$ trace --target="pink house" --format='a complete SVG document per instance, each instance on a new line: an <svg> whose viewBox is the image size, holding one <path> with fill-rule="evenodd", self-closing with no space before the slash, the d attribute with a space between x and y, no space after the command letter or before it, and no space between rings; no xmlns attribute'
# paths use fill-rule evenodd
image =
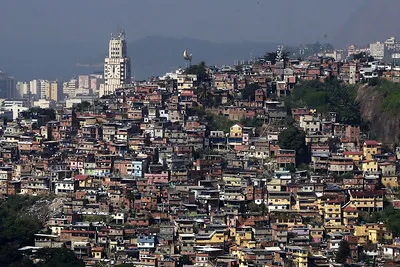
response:
<svg viewBox="0 0 400 267"><path fill-rule="evenodd" d="M145 173L144 176L145 180L147 180L147 184L168 184L169 182L170 173L166 171L164 171L160 173Z"/></svg>

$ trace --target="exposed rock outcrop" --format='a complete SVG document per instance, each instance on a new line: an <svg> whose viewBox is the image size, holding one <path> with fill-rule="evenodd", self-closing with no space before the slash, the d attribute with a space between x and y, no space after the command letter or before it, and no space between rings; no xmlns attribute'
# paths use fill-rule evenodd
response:
<svg viewBox="0 0 400 267"><path fill-rule="evenodd" d="M368 86L360 86L357 93L357 99L360 103L361 113L364 119L370 122L371 130L372 134L376 136L379 141L387 145L400 144L400 114L393 114L389 112L383 112L381 107L382 101L381 97L374 87Z"/></svg>

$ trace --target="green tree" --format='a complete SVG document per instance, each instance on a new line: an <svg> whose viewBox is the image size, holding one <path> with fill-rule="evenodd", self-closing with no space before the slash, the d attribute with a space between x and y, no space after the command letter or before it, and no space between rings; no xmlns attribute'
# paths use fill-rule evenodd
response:
<svg viewBox="0 0 400 267"><path fill-rule="evenodd" d="M396 116L399 112L400 110L400 85L396 83L382 79L377 79L374 81L371 80L372 85L370 86L375 86L374 91L376 91L379 95L381 99L381 111L383 112L387 112Z"/></svg>
<svg viewBox="0 0 400 267"><path fill-rule="evenodd" d="M277 53L275 52L267 52L264 56L263 58L267 61L270 61L272 65L273 64L276 64Z"/></svg>
<svg viewBox="0 0 400 267"><path fill-rule="evenodd" d="M34 234L40 230L42 226L38 219L26 213L25 209L33 205L38 199L34 197L24 196L15 196L7 198L9 199L0 202L0 266L6 266L19 261L22 259L22 255L18 250L20 247L33 244L34 239Z"/></svg>
<svg viewBox="0 0 400 267"><path fill-rule="evenodd" d="M364 63L367 62L373 61L375 60L374 57L370 56L365 52L361 52L357 54L352 55L354 60L359 60L359 61Z"/></svg>
<svg viewBox="0 0 400 267"><path fill-rule="evenodd" d="M356 88L354 86L346 85L343 82L336 79L328 79L324 82L317 80L307 81L303 81L296 85L292 92L292 95L285 101L289 107L305 107L316 109L319 113L327 114L334 111L337 115L337 120L343 123L353 125L361 125L363 121L361 115L359 102L356 100L357 92Z"/></svg>
<svg viewBox="0 0 400 267"><path fill-rule="evenodd" d="M336 137L332 138L329 138L328 141L329 149L332 153L336 153L338 149L338 147L340 144L340 139Z"/></svg>
<svg viewBox="0 0 400 267"><path fill-rule="evenodd" d="M375 212L369 215L368 217L367 213L364 219L368 222L372 223L381 222L385 222L386 225L388 229L392 232L394 237L400 237L400 210L394 208L392 204L389 203L388 202L383 211Z"/></svg>
<svg viewBox="0 0 400 267"><path fill-rule="evenodd" d="M247 206L248 210L252 212L260 212L261 210L259 205L258 205L254 202L250 202Z"/></svg>
<svg viewBox="0 0 400 267"><path fill-rule="evenodd" d="M205 84L201 84L197 89L197 93L199 97L200 102L205 106L210 106L210 101L209 101L212 96L211 91L211 89Z"/></svg>
<svg viewBox="0 0 400 267"><path fill-rule="evenodd" d="M209 75L208 75L206 63L203 61L196 65L192 65L184 72L187 74L192 74L197 75L198 84L199 84L210 81L209 80Z"/></svg>
<svg viewBox="0 0 400 267"><path fill-rule="evenodd" d="M339 248L337 253L336 256L336 262L339 263L343 264L346 263L347 258L350 256L351 252L349 243L345 240L342 240L339 244Z"/></svg>
<svg viewBox="0 0 400 267"><path fill-rule="evenodd" d="M184 255L179 258L178 266L183 267L181 266L188 265L192 265L193 263L190 259L188 255Z"/></svg>
<svg viewBox="0 0 400 267"><path fill-rule="evenodd" d="M91 105L88 101L84 101L80 103L79 103L74 106L74 110L77 112L81 112L88 111L91 106Z"/></svg>
<svg viewBox="0 0 400 267"><path fill-rule="evenodd" d="M263 59L267 61L270 61L272 65L276 64L277 60L276 62L277 56L277 52L268 52L264 55ZM282 59L283 59L285 66L289 59L289 52L285 51L284 50L282 54Z"/></svg>
<svg viewBox="0 0 400 267"><path fill-rule="evenodd" d="M72 251L68 249L64 248L42 248L37 251L37 257L43 261L37 264L38 267L84 267L85 265L83 261L77 258L76 254Z"/></svg>
<svg viewBox="0 0 400 267"><path fill-rule="evenodd" d="M306 135L303 131L299 131L299 129L298 128L294 126L290 126L279 134L278 140L280 148L284 149L288 149L295 150L296 152L296 164L307 163L310 161L309 156L308 146L306 145L305 140Z"/></svg>
<svg viewBox="0 0 400 267"><path fill-rule="evenodd" d="M235 122L226 117L222 115L216 115L209 113L206 114L205 118L209 126L210 130L216 130L223 131L226 133L230 131L230 127L234 125Z"/></svg>
<svg viewBox="0 0 400 267"><path fill-rule="evenodd" d="M260 89L260 86L256 83L249 83L241 92L241 96L243 100L249 100L254 101L255 99L255 94L256 90Z"/></svg>
<svg viewBox="0 0 400 267"><path fill-rule="evenodd" d="M244 118L239 122L242 124L246 127L262 127L264 123L263 119L259 119L256 117L255 117L251 119Z"/></svg>
<svg viewBox="0 0 400 267"><path fill-rule="evenodd" d="M56 116L54 109L43 109L39 107L33 107L25 111L22 111L21 114L23 118L28 119L36 118L39 116L45 116L45 122L52 120L55 120Z"/></svg>

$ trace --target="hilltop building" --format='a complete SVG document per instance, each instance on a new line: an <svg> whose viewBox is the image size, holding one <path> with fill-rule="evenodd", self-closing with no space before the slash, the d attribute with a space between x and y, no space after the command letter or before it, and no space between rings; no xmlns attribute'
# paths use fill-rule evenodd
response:
<svg viewBox="0 0 400 267"><path fill-rule="evenodd" d="M127 54L127 46L125 36L125 32L121 31L117 37L112 37L109 43L109 55L105 58L104 71L104 75L105 83L104 87L100 92L100 97L104 95L108 95L114 93L116 89L123 87L131 83L131 61Z"/></svg>

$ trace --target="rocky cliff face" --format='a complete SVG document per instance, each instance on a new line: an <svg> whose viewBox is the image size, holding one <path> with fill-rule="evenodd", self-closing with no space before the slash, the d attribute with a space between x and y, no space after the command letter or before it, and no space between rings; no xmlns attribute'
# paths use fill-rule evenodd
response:
<svg viewBox="0 0 400 267"><path fill-rule="evenodd" d="M400 142L400 114L396 115L390 114L387 112L381 112L381 98L378 92L375 91L374 87L368 86L360 86L357 93L357 99L360 103L361 113L364 119L370 122L371 127L371 131L377 138L381 142L388 145L399 144Z"/></svg>

